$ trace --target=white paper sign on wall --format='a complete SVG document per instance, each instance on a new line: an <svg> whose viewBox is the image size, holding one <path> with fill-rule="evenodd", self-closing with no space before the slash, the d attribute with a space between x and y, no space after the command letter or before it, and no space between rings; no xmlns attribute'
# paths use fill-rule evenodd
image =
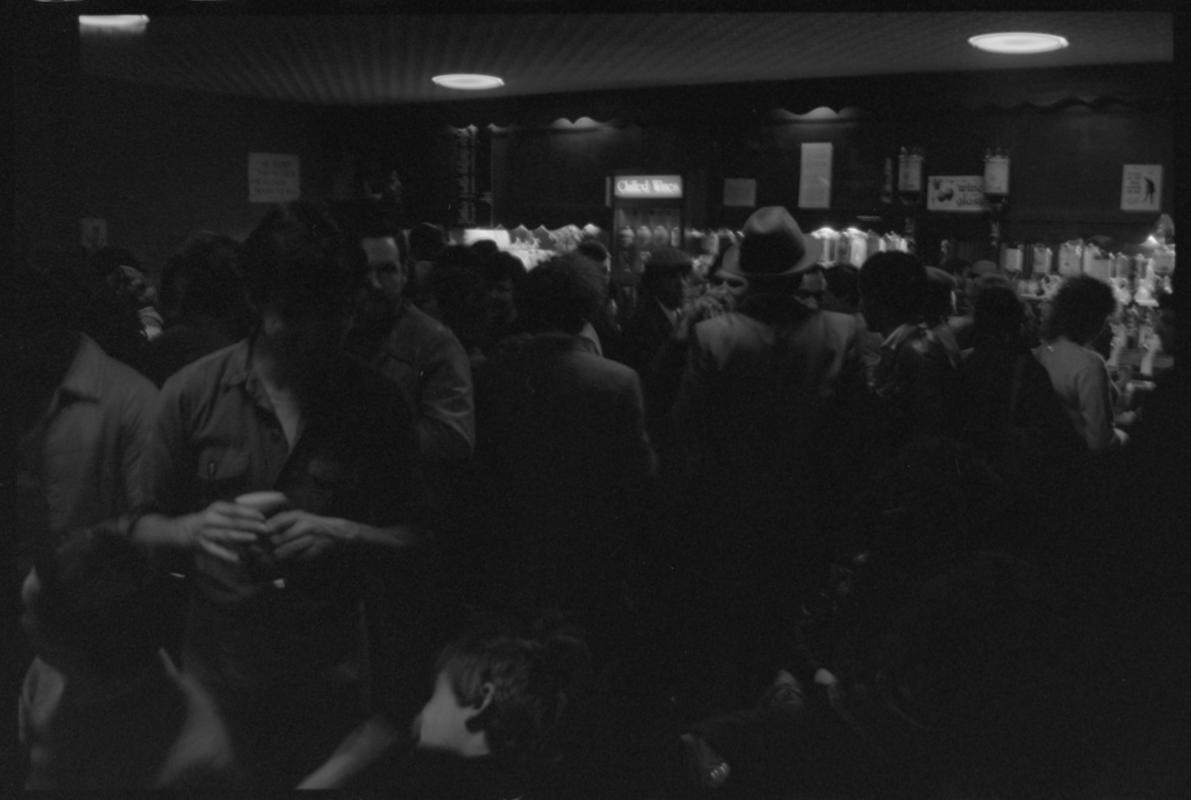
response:
<svg viewBox="0 0 1191 800"><path fill-rule="evenodd" d="M983 177L978 175L967 176L930 176L928 180L927 207L928 211L973 213L982 211L984 207Z"/></svg>
<svg viewBox="0 0 1191 800"><path fill-rule="evenodd" d="M1123 166L1121 209L1125 211L1145 211L1150 212L1160 210L1162 193L1162 166L1158 164L1127 164Z"/></svg>
<svg viewBox="0 0 1191 800"><path fill-rule="evenodd" d="M300 164L298 155L270 153L249 153L248 158L249 203L283 203L298 200L300 195Z"/></svg>
<svg viewBox="0 0 1191 800"><path fill-rule="evenodd" d="M832 161L833 145L829 143L802 143L801 148L801 162L798 207L808 209L826 209L830 207L832 176Z"/></svg>

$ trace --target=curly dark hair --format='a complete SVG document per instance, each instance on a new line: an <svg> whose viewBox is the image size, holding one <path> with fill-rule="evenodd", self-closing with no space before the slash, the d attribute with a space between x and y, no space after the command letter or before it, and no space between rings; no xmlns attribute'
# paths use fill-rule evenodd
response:
<svg viewBox="0 0 1191 800"><path fill-rule="evenodd" d="M1016 345L1024 342L1023 331L1027 321L1027 310L1024 303L1013 286L1003 280L983 280L978 286L973 305L973 341L977 347L989 344L998 345Z"/></svg>
<svg viewBox="0 0 1191 800"><path fill-rule="evenodd" d="M462 705L480 707L489 691L488 705L467 723L471 729L484 731L492 754L503 760L517 762L550 760L553 755L553 737L563 723L577 693L582 690L590 664L590 652L579 631L563 627L522 633L505 625L489 624L469 632L446 647L437 660L436 672L446 673L453 693Z"/></svg>
<svg viewBox="0 0 1191 800"><path fill-rule="evenodd" d="M298 201L271 209L251 233L241 249L240 262L249 299L257 308L272 303L280 304L289 312L305 313L309 312L330 313L341 309L352 287L351 276L348 266L349 245L339 226L322 205L306 201Z"/></svg>
<svg viewBox="0 0 1191 800"><path fill-rule="evenodd" d="M176 252L169 257L163 270L161 281L161 297L164 307L177 310L180 315L203 314L218 318L238 317L242 315L243 289L238 262L240 244L228 236L209 231L195 231L189 235Z"/></svg>
<svg viewBox="0 0 1191 800"><path fill-rule="evenodd" d="M1088 275L1079 275L1068 278L1061 286L1054 299L1044 338L1052 339L1062 336L1073 342L1085 344L1093 340L1100 332L1109 316L1115 311L1116 303L1112 288L1105 282Z"/></svg>

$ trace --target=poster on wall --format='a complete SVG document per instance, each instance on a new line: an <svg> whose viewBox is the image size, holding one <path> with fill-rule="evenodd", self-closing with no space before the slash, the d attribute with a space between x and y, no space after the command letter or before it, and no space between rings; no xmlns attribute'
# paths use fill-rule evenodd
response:
<svg viewBox="0 0 1191 800"><path fill-rule="evenodd" d="M756 205L756 180L749 178L725 178L723 190L723 206L728 207L746 207L751 208Z"/></svg>
<svg viewBox="0 0 1191 800"><path fill-rule="evenodd" d="M298 200L300 195L300 181L299 156L290 154L264 153L249 153L248 158L249 203L283 203Z"/></svg>
<svg viewBox="0 0 1191 800"><path fill-rule="evenodd" d="M1121 211L1156 211L1160 209L1162 190L1162 166L1158 164L1126 164L1123 168L1121 203Z"/></svg>
<svg viewBox="0 0 1191 800"><path fill-rule="evenodd" d="M829 143L802 143L801 148L801 164L799 186L798 207L805 209L830 209L833 145Z"/></svg>
<svg viewBox="0 0 1191 800"><path fill-rule="evenodd" d="M978 175L966 176L930 176L928 180L927 211L969 213L981 212L984 208L983 177Z"/></svg>

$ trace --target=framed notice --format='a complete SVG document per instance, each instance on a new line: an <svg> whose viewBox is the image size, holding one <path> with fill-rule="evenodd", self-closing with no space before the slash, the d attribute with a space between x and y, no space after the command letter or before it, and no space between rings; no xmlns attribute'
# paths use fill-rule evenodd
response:
<svg viewBox="0 0 1191 800"><path fill-rule="evenodd" d="M1121 203L1121 210L1152 212L1160 210L1162 191L1162 166L1158 164L1126 164L1123 168Z"/></svg>
<svg viewBox="0 0 1191 800"><path fill-rule="evenodd" d="M723 205L727 207L754 207L756 203L756 180L748 178L724 178Z"/></svg>
<svg viewBox="0 0 1191 800"><path fill-rule="evenodd" d="M802 143L801 148L801 163L799 187L798 208L825 209L830 208L833 145L829 143Z"/></svg>
<svg viewBox="0 0 1191 800"><path fill-rule="evenodd" d="M983 192L984 182L983 176L971 175L967 176L930 176L927 183L927 211L962 213L976 213L982 211L984 206L984 196Z"/></svg>
<svg viewBox="0 0 1191 800"><path fill-rule="evenodd" d="M269 153L249 153L248 158L249 203L283 203L298 200L300 195L300 178L299 159L298 155Z"/></svg>

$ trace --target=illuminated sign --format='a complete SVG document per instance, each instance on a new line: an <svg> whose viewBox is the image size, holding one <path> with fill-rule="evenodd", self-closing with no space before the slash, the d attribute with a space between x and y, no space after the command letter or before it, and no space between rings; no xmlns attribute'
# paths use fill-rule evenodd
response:
<svg viewBox="0 0 1191 800"><path fill-rule="evenodd" d="M620 198L682 198L682 177L678 175L623 175L615 177L615 197Z"/></svg>

